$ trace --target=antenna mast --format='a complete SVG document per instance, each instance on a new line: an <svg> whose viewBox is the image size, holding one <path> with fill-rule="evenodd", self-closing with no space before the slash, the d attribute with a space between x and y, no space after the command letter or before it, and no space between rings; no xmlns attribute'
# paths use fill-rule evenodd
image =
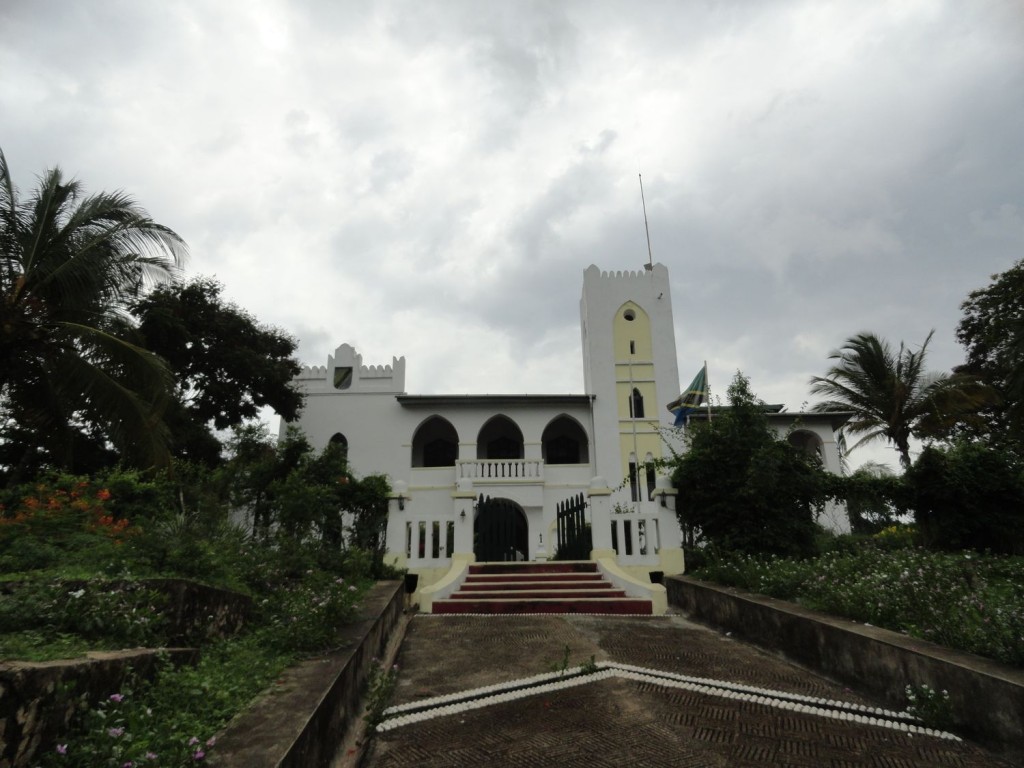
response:
<svg viewBox="0 0 1024 768"><path fill-rule="evenodd" d="M642 181L642 174L638 173L642 202L647 243L649 259L648 263L645 266L645 270L649 271L653 271L653 259L651 249L649 230Z"/></svg>

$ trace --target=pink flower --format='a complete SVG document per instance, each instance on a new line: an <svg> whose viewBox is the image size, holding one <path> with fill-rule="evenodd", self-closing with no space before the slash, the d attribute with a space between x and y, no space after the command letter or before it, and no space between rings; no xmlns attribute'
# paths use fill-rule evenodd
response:
<svg viewBox="0 0 1024 768"><path fill-rule="evenodd" d="M145 758L148 760L154 760L158 759L158 755L152 751L148 751L147 753L146 751Z"/></svg>
<svg viewBox="0 0 1024 768"><path fill-rule="evenodd" d="M67 754L68 744L58 744L56 747L56 753L63 755Z"/></svg>
<svg viewBox="0 0 1024 768"><path fill-rule="evenodd" d="M194 736L190 738L188 742L187 741L188 746L193 746L199 743L199 739Z"/></svg>
<svg viewBox="0 0 1024 768"><path fill-rule="evenodd" d="M192 756L194 761L200 761L204 759L205 753L201 750L196 750Z"/></svg>
<svg viewBox="0 0 1024 768"><path fill-rule="evenodd" d="M124 700L125 696L119 693L114 694L110 695L109 700L116 703L120 703Z"/></svg>
<svg viewBox="0 0 1024 768"><path fill-rule="evenodd" d="M216 738L215 736L211 736L206 742L205 744L207 748L213 747L216 743Z"/></svg>
<svg viewBox="0 0 1024 768"><path fill-rule="evenodd" d="M108 735L113 738L117 738L123 735L125 729L122 727L115 727L108 729Z"/></svg>

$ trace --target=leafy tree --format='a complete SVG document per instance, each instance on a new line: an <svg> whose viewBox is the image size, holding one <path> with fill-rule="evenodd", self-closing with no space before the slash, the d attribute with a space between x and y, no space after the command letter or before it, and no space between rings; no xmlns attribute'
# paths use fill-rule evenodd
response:
<svg viewBox="0 0 1024 768"><path fill-rule="evenodd" d="M842 347L831 354L829 359L838 361L824 377L813 377L810 382L812 394L824 396L828 399L811 407L816 412L852 411L855 415L843 428L850 435L863 435L849 450L873 439L884 437L895 446L904 469L910 466L910 437L937 437L946 434L958 421L975 414L988 398L988 390L971 376L928 373L924 367L931 332L917 351L910 350L901 342L898 352L894 352L888 342L872 333L864 332L849 338Z"/></svg>
<svg viewBox="0 0 1024 768"><path fill-rule="evenodd" d="M820 461L777 437L768 422L763 403L753 395L747 378L738 372L727 392L729 405L708 422L696 423L689 428L686 452L673 457L673 480L679 491L678 515L682 526L699 529L702 537L711 544L730 551L792 555L808 554L813 551L816 513L826 499L829 481Z"/></svg>
<svg viewBox="0 0 1024 768"><path fill-rule="evenodd" d="M911 504L915 512L915 520L925 545L930 548L956 550L967 548L1012 554L1024 554L1024 463L1013 454L976 442L962 441L947 449L927 447L904 476Z"/></svg>
<svg viewBox="0 0 1024 768"><path fill-rule="evenodd" d="M956 330L957 339L966 349L967 359L959 371L977 376L1000 395L984 411L986 419L982 426L966 424L964 432L972 436L982 436L999 446L1012 448L1020 454L1024 448L1024 260L1002 273L993 275L990 286L971 292L961 306L964 315Z"/></svg>
<svg viewBox="0 0 1024 768"><path fill-rule="evenodd" d="M390 487L386 477L374 474L358 479L348 468L346 451L333 443L317 454L301 433L291 430L276 444L263 426L237 428L231 443L232 456L221 472L233 506L250 512L255 534L265 539L277 534L293 541L318 540L326 551L334 553L345 547L359 548L371 553L375 573L382 572L385 528Z"/></svg>
<svg viewBox="0 0 1024 768"><path fill-rule="evenodd" d="M291 382L301 368L293 357L297 342L283 331L259 324L249 313L222 298L223 286L211 278L199 278L186 282L177 281L159 287L132 305L145 346L166 360L176 379L175 396L165 416L172 433L172 447L176 456L212 465L220 463L222 446L209 427L224 430L257 417L264 406L272 407L286 422L297 417L303 398Z"/></svg>
<svg viewBox="0 0 1024 768"><path fill-rule="evenodd" d="M160 358L134 342L126 310L147 284L172 276L184 255L186 246L173 231L152 221L143 209L123 193L84 195L80 182L65 180L59 168L47 171L28 198L20 198L5 158L0 151L0 401L8 416L0 436L7 483L14 483L33 465L48 464L75 469L84 443L102 447L109 442L127 460L150 466L168 463L167 432L160 418L170 384L170 373Z"/></svg>
<svg viewBox="0 0 1024 768"><path fill-rule="evenodd" d="M902 491L902 480L898 477L886 466L875 462L867 462L851 474L832 479L837 490L836 495L845 499L852 534L874 534L897 523L901 514L904 495Z"/></svg>

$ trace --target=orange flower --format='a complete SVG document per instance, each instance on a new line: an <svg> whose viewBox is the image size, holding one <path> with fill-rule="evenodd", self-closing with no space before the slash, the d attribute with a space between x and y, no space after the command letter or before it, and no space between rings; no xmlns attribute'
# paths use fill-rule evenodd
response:
<svg viewBox="0 0 1024 768"><path fill-rule="evenodd" d="M101 501L106 501L111 498L111 494L108 489L104 488L97 492L96 497Z"/></svg>

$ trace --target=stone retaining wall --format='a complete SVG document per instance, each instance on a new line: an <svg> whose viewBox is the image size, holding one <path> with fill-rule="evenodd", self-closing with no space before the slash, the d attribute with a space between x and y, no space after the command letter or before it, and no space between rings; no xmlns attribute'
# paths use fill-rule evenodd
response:
<svg viewBox="0 0 1024 768"><path fill-rule="evenodd" d="M901 710L906 704L905 687L924 685L949 692L954 718L959 730L980 743L1018 759L1024 758L1024 671L889 631L811 611L790 603L674 575L665 579L669 602L691 618L729 632L755 644L779 652L791 660L840 681L882 697L892 706Z"/></svg>
<svg viewBox="0 0 1024 768"><path fill-rule="evenodd" d="M288 669L276 683L272 692L266 694L232 722L218 738L216 749L210 753L210 764L222 768L315 768L329 764L350 723L361 717L362 695L374 657L383 655L390 636L401 618L405 586L400 582L379 582L363 599L361 618L345 629L341 648L335 652L304 661Z"/></svg>
<svg viewBox="0 0 1024 768"><path fill-rule="evenodd" d="M166 652L175 663L194 663L197 652L191 649L138 649L124 651L94 652L81 659L44 662L0 662L0 768L15 768L32 765L40 751L50 749L66 731L71 720L87 701L95 702L121 690L130 672L142 678L150 678L155 668L157 654Z"/></svg>

